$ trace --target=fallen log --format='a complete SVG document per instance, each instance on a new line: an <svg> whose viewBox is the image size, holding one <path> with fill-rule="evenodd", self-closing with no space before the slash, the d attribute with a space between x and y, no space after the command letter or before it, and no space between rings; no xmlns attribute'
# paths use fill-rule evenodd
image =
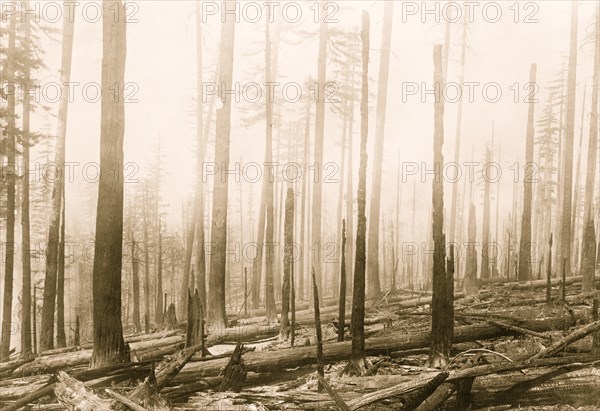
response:
<svg viewBox="0 0 600 411"><path fill-rule="evenodd" d="M535 359L547 357L552 355L558 352L565 347L570 344L585 337L600 328L600 321L596 321L589 324L576 330L576 331L561 339L555 342L545 349L534 355L530 359Z"/></svg>
<svg viewBox="0 0 600 411"><path fill-rule="evenodd" d="M82 382L71 377L64 372L60 371L57 376L57 381L54 387L54 393L58 401L69 409L77 411L95 410L96 411L111 411L111 401L106 400L99 397L90 390L87 389Z"/></svg>
<svg viewBox="0 0 600 411"><path fill-rule="evenodd" d="M547 340L553 339L549 335L544 334L524 328L512 325L497 321L487 320L488 323L507 330L509 331L513 331L520 334L533 336L534 337L541 338Z"/></svg>
<svg viewBox="0 0 600 411"><path fill-rule="evenodd" d="M105 392L114 399L125 406L134 411L147 411L147 409L137 404L126 397L116 392L109 389L105 389Z"/></svg>
<svg viewBox="0 0 600 411"><path fill-rule="evenodd" d="M251 352L245 355L245 365L248 370L257 372L282 370L316 363L315 347L296 347L274 351ZM389 336L369 338L365 340L366 355L388 355L392 352L428 347L430 342L430 331L411 334L393 334ZM188 363L173 381L180 384L186 381L192 381L199 377L216 376L227 363L227 359L218 359L213 361L193 362ZM499 337L505 335L511 335L515 333L490 325L478 324L464 327L456 327L453 342L458 343ZM347 359L351 352L351 341L323 344L323 359L326 363ZM568 328L572 325L572 319L568 317L554 317L541 320L524 321L528 328L538 331L545 331Z"/></svg>
<svg viewBox="0 0 600 411"><path fill-rule="evenodd" d="M349 407L339 395L329 384L321 374L317 374L318 379L321 386L325 388L325 389L334 401L340 410L345 411L351 411L350 407Z"/></svg>
<svg viewBox="0 0 600 411"><path fill-rule="evenodd" d="M436 388L435 391L416 408L415 407L415 411L433 411L439 408L456 390L456 384L450 383L443 383Z"/></svg>
<svg viewBox="0 0 600 411"><path fill-rule="evenodd" d="M32 361L25 364L14 370L13 375L21 377L37 374L50 373L83 365L89 364L92 356L92 350L80 350L82 351L70 352L48 356L41 356ZM139 360L143 360L161 355L165 355L169 353L174 353L183 342L183 336L171 336L173 337L162 338L158 340L147 340L131 343L130 346L131 352L135 354Z"/></svg>
<svg viewBox="0 0 600 411"><path fill-rule="evenodd" d="M365 395L357 399L348 402L348 406L354 411L363 407L388 398L394 397L426 386L441 378L440 376L445 373L440 373L433 376L420 377L412 381L405 382L386 389L376 391ZM443 376L442 381L447 378L447 374ZM415 397L415 402L419 402L418 401Z"/></svg>
<svg viewBox="0 0 600 411"><path fill-rule="evenodd" d="M138 405L140 401L145 400L149 393L153 395L157 394L164 387L169 383L192 357L194 353L203 348L203 344L199 344L182 350L168 359L163 360L157 367L156 370L130 393L128 398Z"/></svg>

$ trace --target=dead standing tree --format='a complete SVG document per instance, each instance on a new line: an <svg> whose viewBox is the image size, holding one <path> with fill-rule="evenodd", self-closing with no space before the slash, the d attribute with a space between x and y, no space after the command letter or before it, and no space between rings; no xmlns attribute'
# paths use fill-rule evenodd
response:
<svg viewBox="0 0 600 411"><path fill-rule="evenodd" d="M217 326L225 327L227 323L225 300L226 253L227 233L228 178L217 178L214 180L213 195L212 224L212 242L215 249L211 256L209 286L208 317ZM221 47L219 67L220 73L220 81L227 90L231 89L233 70L235 27L235 19L230 15L223 20L221 27ZM227 169L229 162L230 136L230 123L232 98L221 95L223 105L217 112L217 129L215 145L215 162L222 165Z"/></svg>
<svg viewBox="0 0 600 411"><path fill-rule="evenodd" d="M533 180L535 171L533 162L534 142L534 115L535 105L534 98L530 97L528 110L528 114L526 138L526 157L525 172L523 180L524 187L522 220L521 225L521 233L519 257L518 276L518 281L525 281L531 279L532 274L531 259L531 243L532 221L531 217L532 213L533 185ZM530 96L534 95L537 67L535 63L531 65L529 78Z"/></svg>
<svg viewBox="0 0 600 411"><path fill-rule="evenodd" d="M314 163L316 167L323 167L324 147L325 119L325 96L321 94L321 90L326 91L326 77L328 30L326 19L321 19L319 33L319 43L317 87L319 88L319 94L316 103L315 137L314 156ZM312 247L317 247L317 256L318 262L314 266L318 289L321 290L320 297L322 300L323 294L321 264L320 252L323 245L321 236L322 212L322 195L323 189L321 176L314 181L312 202L311 239ZM317 7L324 7L324 4L319 3Z"/></svg>
<svg viewBox="0 0 600 411"><path fill-rule="evenodd" d="M96 241L93 272L93 335L94 345L91 366L95 368L129 361L129 346L124 342L121 318L121 287L123 224L123 164L124 156L123 149L125 125L124 102L122 98L124 87L126 44L125 7L120 0L116 2L119 18L114 20L113 15L114 2L103 1L103 34L102 89L100 158L100 169L108 170L118 164L119 170L117 182L113 173L101 173L99 183L96 226ZM114 92L115 84L119 85L116 96Z"/></svg>
<svg viewBox="0 0 600 411"><path fill-rule="evenodd" d="M588 149L587 170L585 189L584 218L584 230L581 261L582 259L582 274L584 278L582 288L582 292L592 291L594 283L594 276L596 264L596 252L595 252L597 233L595 233L593 215L593 204L597 157L598 133L598 108L599 92L600 70L600 5L597 5L596 14L594 44L594 67L592 100ZM600 246L598 250L600 254Z"/></svg>
<svg viewBox="0 0 600 411"><path fill-rule="evenodd" d="M434 246L432 285L432 320L431 343L429 357L429 364L433 367L446 367L452 344L453 328L453 281L453 266L450 270L446 270L445 251L445 237L443 231L443 180L441 174L444 160L442 150L444 139L444 129L443 125L444 111L444 100L440 94L436 94L434 109L434 156L433 161L436 172L433 179L432 198L433 211L432 218L432 231ZM434 87L440 91L444 83L442 67L442 45L436 45L433 52L434 68ZM448 265L453 265L453 254Z"/></svg>
<svg viewBox="0 0 600 411"><path fill-rule="evenodd" d="M46 254L46 273L44 287L40 343L40 350L54 349L54 322L58 268L58 262L61 257L60 242L61 220L64 204L64 186L65 182L63 177L58 177L55 182L52 197L52 211L48 235L48 246ZM57 129L56 164L63 165L65 161L66 132L69 96L68 84L70 80L72 53L74 32L74 21L65 17L63 23L63 29L61 73L61 82L62 86Z"/></svg>
<svg viewBox="0 0 600 411"><path fill-rule="evenodd" d="M291 275L294 263L293 254L294 246L293 242L294 238L294 234L293 230L294 224L294 192L291 187L287 190L285 206L285 218L284 239L285 243L284 254L284 272L282 284L282 302L281 317L280 340L287 340L290 332L290 326L288 316L290 308Z"/></svg>
<svg viewBox="0 0 600 411"><path fill-rule="evenodd" d="M387 95L392 33L393 7L394 1L386 1L384 5L384 19L382 39L382 44L377 97L377 107L374 156L372 180L372 189L369 221L368 262L368 294L370 298L376 298L381 294L379 256L380 249L379 244L379 225L381 202L382 167L383 159L384 135L387 101Z"/></svg>
<svg viewBox="0 0 600 411"><path fill-rule="evenodd" d="M352 339L352 348L350 361L342 372L345 374L363 376L371 366L365 356L364 320L365 308L365 285L366 251L366 182L367 156L366 148L368 133L368 73L369 51L369 38L370 20L368 12L362 11L362 46L361 129L360 160L358 194L358 215L356 241L356 251L354 275L351 329ZM340 323L345 320L339 319Z"/></svg>
<svg viewBox="0 0 600 411"><path fill-rule="evenodd" d="M563 185L562 190L562 207L560 237L560 250L559 248L560 261L564 261L565 265L565 270L569 275L571 272L571 240L570 236L571 230L573 171L574 134L575 122L576 86L577 53L578 49L577 41L578 19L578 1L571 2L571 27L570 38L569 61L567 80L566 124L564 146L564 166L562 170L562 181Z"/></svg>

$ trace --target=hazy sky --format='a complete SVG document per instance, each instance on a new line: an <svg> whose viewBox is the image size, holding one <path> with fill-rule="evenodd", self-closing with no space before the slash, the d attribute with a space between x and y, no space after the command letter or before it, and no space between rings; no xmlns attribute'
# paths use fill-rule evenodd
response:
<svg viewBox="0 0 600 411"><path fill-rule="evenodd" d="M544 87L561 67L563 56L568 50L570 2L553 0L532 2L478 2L469 28L465 80L479 83L474 88L474 102L464 104L461 162L472 158L481 162L484 148L490 139L492 122L495 122L496 145L501 144L504 176L501 181L507 215L512 197L512 171L507 169L515 161L524 161L527 106L523 101L531 63L537 63L540 104L536 108L536 118L541 113L545 100ZM195 3L191 1L135 1L127 9L136 20L127 25L126 81L131 83L137 102L126 104L125 158L139 166L136 176L148 175L153 151L160 139L164 155L163 202L171 205L169 223L180 224L181 202L191 195L195 168L195 125L194 114L196 86L195 47ZM435 3L395 1L384 157L383 213L391 213L395 207L395 183L398 151L403 162L432 162L433 100L421 101L420 95L403 96L403 90L411 84L431 86L433 73L432 52L434 44L443 42L444 20L436 21L434 15L422 16L423 5L433 11ZM242 21L236 25L234 80L242 85L250 81L264 83L264 19L255 23L246 21L253 16L252 2L241 2ZM71 81L83 84L100 81L102 42L102 23L89 21L96 8L82 3L77 10ZM83 163L99 160L100 103L85 101L79 88L69 109L67 160ZM348 28L360 26L361 9L369 10L371 18L370 89L375 94L380 54L383 1L337 1L330 6L338 22L330 26ZM286 77L281 81L303 83L308 75L316 76L318 44L316 34L295 45L280 44L278 73ZM241 109L250 107L259 112L264 105L243 103L233 106L231 160L263 162L264 126L262 122L251 128L243 128ZM208 16L205 28L205 81L212 81L220 34L219 16ZM340 119L328 110L326 119L325 160L339 162ZM576 136L579 137L581 97L585 78L591 78L591 46L579 50L578 94ZM41 77L43 81L58 81L60 62L60 44L45 41L48 70ZM445 160L452 159L457 103L448 103L446 107ZM429 212L431 176L417 187L418 221L426 224ZM458 80L461 25L453 24L449 82ZM283 27L315 32L313 1L297 2L302 11L303 22L295 24L282 22ZM581 1L579 17L579 39L589 32L595 5L595 1ZM335 218L336 183L326 187L325 217ZM486 101L482 93L483 85L495 82L501 88L502 96L497 103ZM370 123L368 176L371 176L375 102L373 98ZM77 210L78 193L75 185L67 185L67 208ZM296 120L293 110L300 110L300 103L286 105L283 114L285 123ZM408 205L412 199L413 184L411 179L404 187L404 204ZM357 174L359 129L357 110L354 143ZM514 103L514 91L509 88L516 83L520 86L520 102ZM494 22L497 7L503 12L498 22ZM256 199L261 188L258 184L253 188ZM465 13L465 3L459 0L458 7ZM81 169L77 176L82 183ZM280 12L274 16L282 21Z"/></svg>

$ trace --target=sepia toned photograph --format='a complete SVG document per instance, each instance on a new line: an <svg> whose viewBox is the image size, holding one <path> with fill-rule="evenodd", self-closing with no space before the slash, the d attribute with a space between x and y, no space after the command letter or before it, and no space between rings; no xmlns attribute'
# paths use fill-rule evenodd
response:
<svg viewBox="0 0 600 411"><path fill-rule="evenodd" d="M0 0L0 410L131 411L267 410L370 411L503 410L600 411L600 146L599 142L600 0Z"/></svg>

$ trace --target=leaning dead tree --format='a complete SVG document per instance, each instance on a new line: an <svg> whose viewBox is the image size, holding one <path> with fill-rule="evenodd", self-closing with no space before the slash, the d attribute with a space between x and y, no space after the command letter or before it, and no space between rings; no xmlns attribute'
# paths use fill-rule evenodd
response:
<svg viewBox="0 0 600 411"><path fill-rule="evenodd" d="M113 173L100 173L96 225L96 236L93 271L93 336L94 346L92 358L92 367L96 368L129 361L129 346L124 342L121 318L121 286L123 223L123 199L124 185L123 181L125 114L123 98L125 69L126 47L126 27L124 18L113 19L113 7L118 4L118 16L125 16L125 4L119 0L118 3L103 1L103 31L102 92L100 146L100 167L105 171L117 166L119 171L117 182ZM118 84L118 93L114 93L115 84Z"/></svg>
<svg viewBox="0 0 600 411"><path fill-rule="evenodd" d="M369 367L365 354L364 322L365 308L365 286L366 252L366 182L367 157L366 148L368 133L368 82L369 40L370 20L368 12L362 11L362 75L361 98L361 138L358 195L357 194L358 215L356 241L356 250L354 276L351 327L352 343L351 359L343 372L352 375L364 375ZM340 317L339 321L344 322Z"/></svg>
<svg viewBox="0 0 600 411"><path fill-rule="evenodd" d="M434 106L434 143L433 148L434 156L433 160L435 173L433 181L432 194L432 231L434 246L432 284L432 334L429 358L429 364L433 367L446 367L452 345L453 329L453 266L450 270L446 270L445 251L445 236L443 232L444 195L442 173L444 159L442 151L444 139L444 101L441 95L436 95ZM442 45L436 45L433 52L434 66L434 87L440 91L444 83L442 67Z"/></svg>
<svg viewBox="0 0 600 411"><path fill-rule="evenodd" d="M529 101L528 114L526 137L526 156L525 173L523 177L524 190L523 201L523 209L521 227L520 249L519 253L518 280L523 281L531 279L532 274L531 257L532 208L533 192L533 182L535 170L533 161L534 143L534 121L535 99L530 97ZM535 88L537 65L533 63L530 69L529 83L528 83L530 91L529 96L533 96Z"/></svg>

